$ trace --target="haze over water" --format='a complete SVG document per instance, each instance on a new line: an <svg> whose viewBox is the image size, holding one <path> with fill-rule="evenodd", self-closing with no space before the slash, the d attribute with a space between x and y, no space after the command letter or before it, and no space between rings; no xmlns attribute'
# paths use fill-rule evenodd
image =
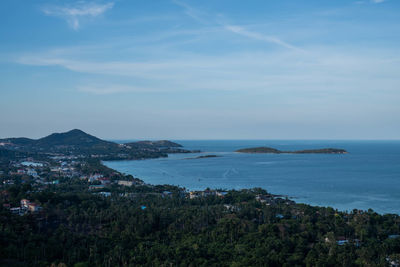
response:
<svg viewBox="0 0 400 267"><path fill-rule="evenodd" d="M170 184L182 186L190 190L203 190L208 187L212 188L235 189L261 187L272 193L287 195L297 202L321 206L331 206L340 210L365 209L371 208L380 213L400 213L400 141L258 141L244 141L221 140L217 141L176 141L188 149L199 149L204 152L197 154L173 154L166 158L137 161L121 161L105 162L106 165L121 172L133 175L151 184ZM293 150L334 147L346 149L349 153L344 155L326 154L246 154L234 153L237 149L257 146L267 146L283 150ZM214 154L222 157L197 159L186 159L209 154Z"/></svg>

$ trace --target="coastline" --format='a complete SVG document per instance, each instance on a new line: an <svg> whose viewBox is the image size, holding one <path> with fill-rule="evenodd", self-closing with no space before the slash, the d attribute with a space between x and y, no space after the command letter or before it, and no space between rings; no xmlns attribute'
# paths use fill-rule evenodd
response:
<svg viewBox="0 0 400 267"><path fill-rule="evenodd" d="M197 155L221 153L222 157L179 162L182 157L190 157L191 153L183 156L171 155L167 158L159 159L151 159L147 161L123 161L122 167L118 164L104 163L109 167L115 167L116 170L128 173L138 177L151 184L169 184L195 190L203 190L209 187L213 189L223 188L228 190L232 189L236 190L260 187L273 194L286 196L297 202L317 206L331 207L343 211L350 211L354 209L367 210L371 208L381 214L393 213L400 214L396 204L398 200L383 195L377 191L370 191L377 187L372 185L382 182L373 178L379 174L374 171L369 171L368 177L364 175L364 171L360 170L363 174L363 181L374 181L369 187L370 182L363 183L368 186L366 190L350 188L350 182L355 181L353 185L357 185L355 178L347 178L352 176L353 172L347 171L357 167L352 162L359 159L365 152L359 152L359 148L365 143L365 148L371 150L371 143L380 148L382 142L356 142L351 150L355 152L348 155L344 158L333 155L324 155L320 154L306 155L280 154L276 156L272 155L244 154L232 152L227 152L232 146L224 145L232 143L237 146L237 142L224 141L220 147L214 147L215 142L211 142L212 146L206 141L192 141L183 142L185 148L192 149L200 149L205 152ZM325 165L321 171L324 176L320 177L316 176L308 178L308 169L315 168L313 164L315 160ZM254 180L254 172L257 168L259 172L265 172L265 177L271 177L262 184L262 180ZM210 173L203 170L207 164L211 164L213 169L216 164L225 166ZM228 165L240 163L238 170L241 174L236 174L234 169L229 171ZM340 174L336 175L337 171L331 170L327 172L322 170L332 168L332 162L336 162L339 158L338 164L334 163ZM287 184L284 180L293 176L294 181ZM382 148L390 146L391 142L384 142ZM228 180L220 176L227 171ZM368 165L369 169L380 165ZM331 186L324 186L326 180ZM247 160L248 165L240 165ZM353 143L345 142L346 147ZM291 171L293 165L297 168ZM293 144L300 144L297 140ZM321 184L318 189L313 188ZM296 189L295 185L302 185ZM308 144L313 147L316 144ZM164 170L158 172L159 168Z"/></svg>

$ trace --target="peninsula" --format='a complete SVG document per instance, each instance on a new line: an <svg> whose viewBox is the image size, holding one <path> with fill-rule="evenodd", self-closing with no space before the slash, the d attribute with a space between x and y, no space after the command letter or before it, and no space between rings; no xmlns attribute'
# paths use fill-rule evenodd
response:
<svg viewBox="0 0 400 267"><path fill-rule="evenodd" d="M234 152L243 153L249 153L270 154L280 154L284 153L289 154L345 154L349 153L346 150L342 149L332 148L312 149L307 150L289 151L282 151L274 148L266 147L255 147L253 148L246 148L237 150Z"/></svg>

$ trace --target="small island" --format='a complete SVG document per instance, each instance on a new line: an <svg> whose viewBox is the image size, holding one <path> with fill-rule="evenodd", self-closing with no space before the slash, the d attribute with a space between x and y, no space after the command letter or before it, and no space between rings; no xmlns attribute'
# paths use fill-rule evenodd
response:
<svg viewBox="0 0 400 267"><path fill-rule="evenodd" d="M256 147L254 148L246 148L237 150L234 152L243 153L248 153L279 154L284 154L282 153L289 154L345 154L349 153L346 150L342 149L332 148L312 149L308 150L288 151L282 151L274 148L266 147Z"/></svg>
<svg viewBox="0 0 400 267"><path fill-rule="evenodd" d="M218 155L204 155L200 156L191 158L185 158L188 159L198 159L211 158L222 157Z"/></svg>

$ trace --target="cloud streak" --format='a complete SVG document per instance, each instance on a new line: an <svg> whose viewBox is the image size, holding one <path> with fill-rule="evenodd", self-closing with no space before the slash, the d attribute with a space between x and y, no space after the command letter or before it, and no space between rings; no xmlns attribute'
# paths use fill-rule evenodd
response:
<svg viewBox="0 0 400 267"><path fill-rule="evenodd" d="M186 15L203 24L210 24L211 21L216 24L224 30L255 40L262 41L268 43L277 45L285 48L305 52L301 49L278 38L274 36L267 35L257 32L249 31L245 28L241 26L222 23L215 17L207 16L207 19L204 18L205 14L197 9L185 3L175 0L172 2L183 8ZM377 1L383 1L381 0L374 0ZM218 16L221 17L221 15Z"/></svg>
<svg viewBox="0 0 400 267"><path fill-rule="evenodd" d="M82 2L75 3L77 4L66 6L51 6L42 8L43 13L47 15L61 18L66 20L68 24L72 29L77 30L80 28L80 23L81 19L91 17L93 18L101 15L114 6L113 2L102 4L90 3Z"/></svg>
<svg viewBox="0 0 400 267"><path fill-rule="evenodd" d="M118 85L112 84L114 85L96 85L88 84L86 85L81 85L77 87L79 91L97 95L105 95L121 93L136 92L147 92L151 90L148 88L122 85Z"/></svg>
<svg viewBox="0 0 400 267"><path fill-rule="evenodd" d="M233 33L237 34L257 40L278 45L282 47L299 51L305 51L301 49L277 38L273 36L270 36L259 33L246 30L244 27L232 25L225 25L225 29Z"/></svg>

